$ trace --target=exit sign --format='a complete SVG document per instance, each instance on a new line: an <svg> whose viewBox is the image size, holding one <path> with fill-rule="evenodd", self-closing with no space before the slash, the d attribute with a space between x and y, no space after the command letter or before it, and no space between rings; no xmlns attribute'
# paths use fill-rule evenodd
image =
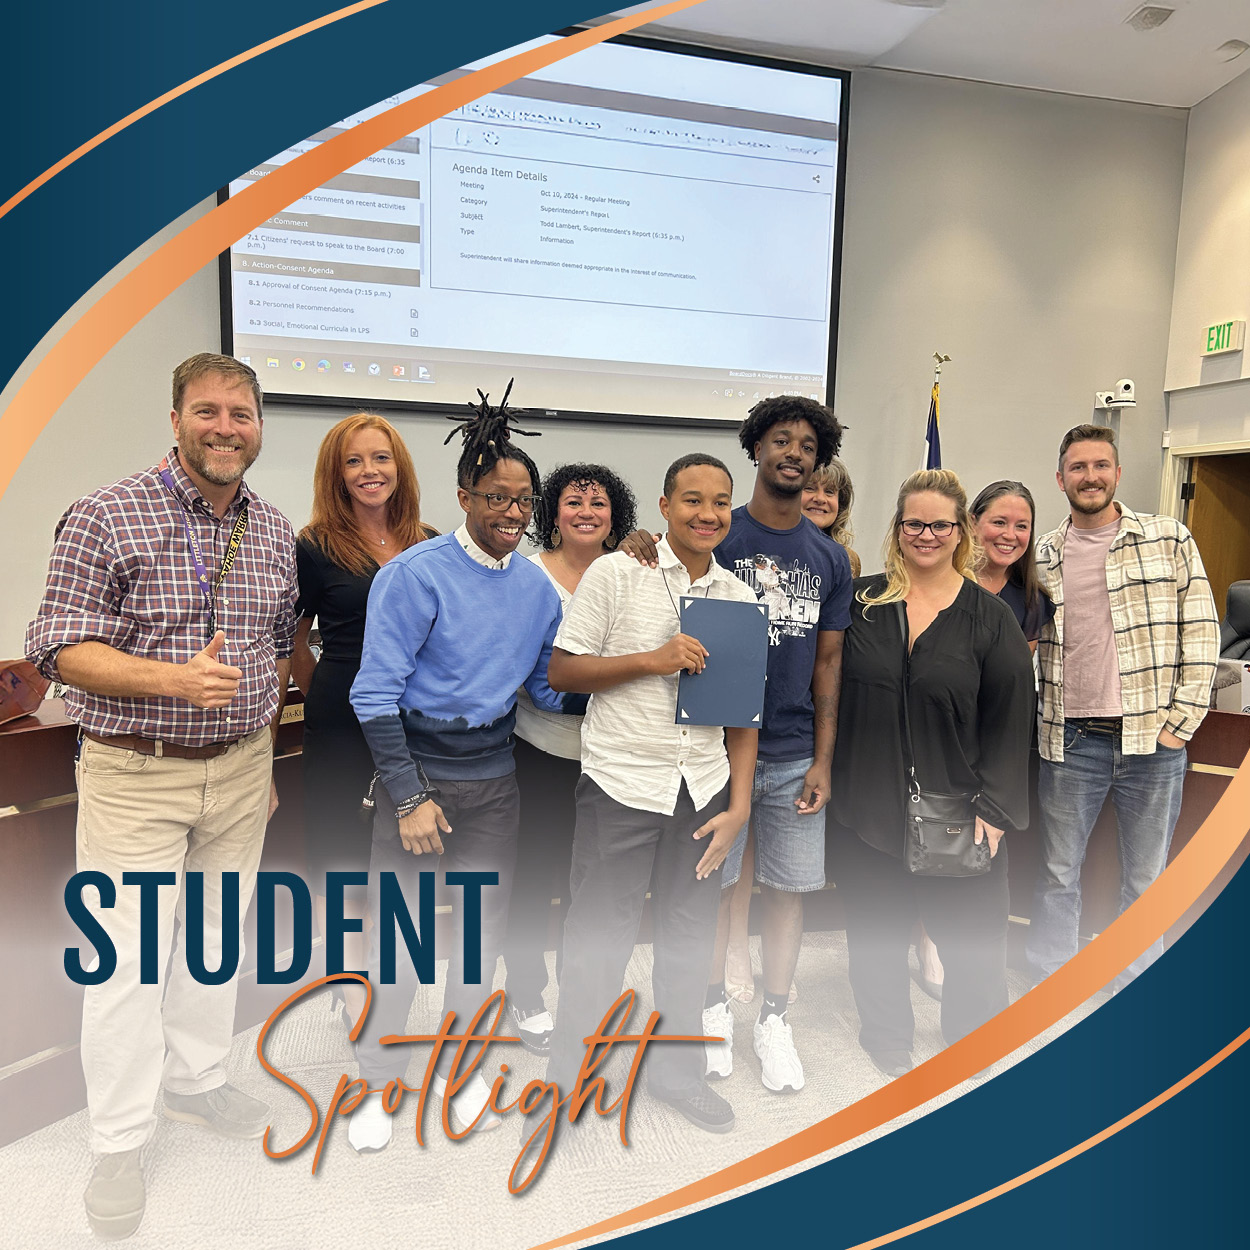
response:
<svg viewBox="0 0 1250 1250"><path fill-rule="evenodd" d="M1243 350L1246 324L1245 320L1233 320L1208 326L1204 332L1202 356L1207 356L1226 352Z"/></svg>

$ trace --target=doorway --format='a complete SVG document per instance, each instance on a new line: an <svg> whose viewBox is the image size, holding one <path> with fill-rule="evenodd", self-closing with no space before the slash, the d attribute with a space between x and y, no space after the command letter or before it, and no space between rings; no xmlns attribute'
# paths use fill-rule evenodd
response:
<svg viewBox="0 0 1250 1250"><path fill-rule="evenodd" d="M1224 615L1228 588L1232 582L1250 578L1250 453L1196 455L1191 459L1188 487L1183 493L1188 502L1185 521L1196 542L1212 588L1218 615L1222 619Z"/></svg>

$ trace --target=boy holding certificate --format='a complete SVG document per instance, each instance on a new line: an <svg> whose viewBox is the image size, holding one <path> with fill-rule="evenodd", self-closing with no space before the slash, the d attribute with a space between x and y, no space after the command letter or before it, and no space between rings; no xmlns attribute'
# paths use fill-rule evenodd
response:
<svg viewBox="0 0 1250 1250"><path fill-rule="evenodd" d="M803 396L775 396L754 405L739 430L739 442L758 470L751 500L733 512L731 534L716 552L716 562L742 580L768 609L767 683L749 823L754 835L754 877L760 886L763 994L752 1040L764 1087L775 1092L801 1090L806 1080L786 1016L803 928L803 894L824 887L825 804L828 798L840 683L843 630L848 626L852 587L848 555L801 514L803 490L815 469L826 466L841 448L842 427L829 408ZM722 902L703 1019L703 1033L722 1040L707 1047L707 1076L724 1079L732 1072L733 1018L729 995L748 1003L753 998L744 907L736 933L731 921L735 891L745 863L751 876L747 822L724 861ZM648 564L656 557L649 535L639 530L622 542L621 550ZM726 992L726 948L732 973L736 959L746 967L735 979L741 983Z"/></svg>
<svg viewBox="0 0 1250 1250"><path fill-rule="evenodd" d="M749 813L758 731L675 723L678 673L702 671L708 653L697 640L680 632L680 600L690 596L756 602L752 590L711 558L730 528L732 479L723 462L695 453L677 460L667 471L659 509L669 525L652 569L623 554L604 556L586 571L560 628L548 673L553 689L594 694L583 729L582 756L559 1013L546 1080L571 1090L586 1050L583 1044L620 993L648 888L654 915L654 999L665 1035L699 1035L720 894L720 866ZM704 1130L726 1132L734 1125L733 1109L707 1086L701 1047L669 1043L652 1048L647 1059L649 1092Z"/></svg>

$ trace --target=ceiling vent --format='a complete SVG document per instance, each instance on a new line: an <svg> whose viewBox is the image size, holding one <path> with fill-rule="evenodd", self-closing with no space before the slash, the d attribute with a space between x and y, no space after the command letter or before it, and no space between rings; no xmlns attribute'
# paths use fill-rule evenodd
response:
<svg viewBox="0 0 1250 1250"><path fill-rule="evenodd" d="M1146 32L1158 28L1172 16L1175 10L1168 7L1156 5L1144 5L1139 8L1126 19L1126 23L1139 32Z"/></svg>
<svg viewBox="0 0 1250 1250"><path fill-rule="evenodd" d="M1218 58L1226 62L1234 60L1250 49L1250 45L1239 39L1231 39L1219 46L1215 51Z"/></svg>

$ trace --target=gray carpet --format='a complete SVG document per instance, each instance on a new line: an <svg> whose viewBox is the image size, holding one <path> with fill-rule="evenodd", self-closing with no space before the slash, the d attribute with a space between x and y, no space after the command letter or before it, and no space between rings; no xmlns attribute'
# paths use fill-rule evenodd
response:
<svg viewBox="0 0 1250 1250"><path fill-rule="evenodd" d="M508 1194L507 1178L519 1148L520 1120L514 1113L495 1131L452 1143L443 1136L435 1104L426 1109L425 1147L415 1143L416 1096L410 1094L396 1116L394 1140L383 1154L358 1156L348 1147L345 1118L334 1118L316 1176L310 1174L315 1141L293 1158L278 1162L265 1158L259 1142L229 1142L194 1127L162 1120L144 1155L149 1200L143 1225L127 1244L137 1250L353 1250L407 1235L433 1247L466 1245L485 1238L498 1250L534 1246L673 1191L769 1146L853 1103L885 1082L856 1042L858 1021L846 974L845 934L838 932L806 935L796 978L800 997L789 1013L807 1080L800 1094L775 1095L762 1088L750 1033L759 1006L735 1004L734 1073L716 1087L736 1109L737 1127L725 1136L703 1133L638 1089L628 1116L629 1149L621 1146L615 1117L563 1135L534 1186L518 1197ZM91 1168L85 1111L0 1150L0 1246L24 1250L65 1250L98 1245L86 1225L81 1196ZM272 1064L305 1087L323 1110L341 1074L356 1075L344 1029L322 994L294 1007L273 1030L267 1052ZM292 1145L308 1127L309 1113L300 1098L259 1069L255 1029L237 1037L229 1059L229 1080L273 1105L276 1147ZM941 1048L937 1005L913 986L918 1063ZM517 1098L526 1081L542 1075L542 1062L513 1045L498 1053L510 1065L508 1099ZM639 989L635 1023L650 1011L651 948L637 947L627 981ZM410 1018L409 1032L435 1032L442 985L422 987ZM1096 1006L1100 998L1000 1066L1018 1060ZM419 1084L425 1058L413 1061L408 1083ZM619 1090L629 1056L622 1056L611 1090ZM1025 989L1020 974L1010 973L1013 995ZM928 1105L935 1106L978 1083L971 1082ZM758 938L752 941L758 971Z"/></svg>

